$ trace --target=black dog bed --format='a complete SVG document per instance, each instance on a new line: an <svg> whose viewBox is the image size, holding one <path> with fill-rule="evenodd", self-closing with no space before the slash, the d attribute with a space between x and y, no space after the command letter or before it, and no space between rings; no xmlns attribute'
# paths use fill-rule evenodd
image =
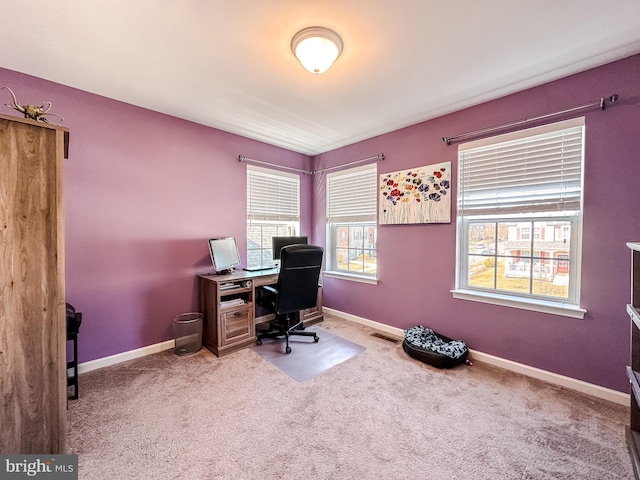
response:
<svg viewBox="0 0 640 480"><path fill-rule="evenodd" d="M459 340L453 340L430 329L423 326L416 326L405 331L405 339L402 345L405 352L413 358L438 368L451 368L466 362L468 355L468 349L465 343Z"/></svg>

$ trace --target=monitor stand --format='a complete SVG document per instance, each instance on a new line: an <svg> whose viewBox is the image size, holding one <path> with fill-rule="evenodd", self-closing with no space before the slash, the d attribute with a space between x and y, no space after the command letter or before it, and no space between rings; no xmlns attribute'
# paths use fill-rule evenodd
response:
<svg viewBox="0 0 640 480"><path fill-rule="evenodd" d="M227 275L232 274L235 272L235 268L234 267L230 267L230 268L219 271L216 271L216 275Z"/></svg>

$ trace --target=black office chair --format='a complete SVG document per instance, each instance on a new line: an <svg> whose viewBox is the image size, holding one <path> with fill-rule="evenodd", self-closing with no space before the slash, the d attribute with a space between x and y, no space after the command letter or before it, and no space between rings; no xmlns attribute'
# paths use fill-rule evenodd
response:
<svg viewBox="0 0 640 480"><path fill-rule="evenodd" d="M74 386L74 392L73 399L79 399L78 364L77 338L82 320L82 312L76 312L74 307L68 303L66 303L66 337L67 341L73 341L73 359L67 362L67 370L71 369L72 373L67 375L67 386Z"/></svg>
<svg viewBox="0 0 640 480"><path fill-rule="evenodd" d="M274 338L282 336L286 338L286 354L292 353L289 344L289 336L293 335L313 337L315 343L320 339L314 331L304 331L304 326L300 318L300 310L316 306L319 278L322 262L323 248L318 246L297 244L283 247L281 251L280 262L280 270L276 287L263 286L258 302L262 307L276 314L276 320L271 322L269 330L258 335L256 344L261 345L264 338Z"/></svg>

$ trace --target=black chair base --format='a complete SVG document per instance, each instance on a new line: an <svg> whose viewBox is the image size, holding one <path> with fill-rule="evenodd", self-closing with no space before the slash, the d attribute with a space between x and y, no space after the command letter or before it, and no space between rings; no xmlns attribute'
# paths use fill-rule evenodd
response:
<svg viewBox="0 0 640 480"><path fill-rule="evenodd" d="M291 321L288 316L282 319L283 323L279 323L278 321L270 322L270 326L268 331L262 332L257 335L257 345L261 345L264 338L278 338L284 336L286 341L285 346L285 353L290 354L292 350L289 345L289 336L300 336L313 337L315 343L319 342L319 338L316 333L317 332L303 330L305 329L303 322L298 322L291 326Z"/></svg>

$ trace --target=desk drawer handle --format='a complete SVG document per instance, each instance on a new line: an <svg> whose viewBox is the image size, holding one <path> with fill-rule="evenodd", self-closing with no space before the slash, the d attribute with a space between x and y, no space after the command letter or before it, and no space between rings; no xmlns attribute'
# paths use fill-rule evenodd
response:
<svg viewBox="0 0 640 480"><path fill-rule="evenodd" d="M238 317L243 315L243 312L238 311L234 313L233 316Z"/></svg>

